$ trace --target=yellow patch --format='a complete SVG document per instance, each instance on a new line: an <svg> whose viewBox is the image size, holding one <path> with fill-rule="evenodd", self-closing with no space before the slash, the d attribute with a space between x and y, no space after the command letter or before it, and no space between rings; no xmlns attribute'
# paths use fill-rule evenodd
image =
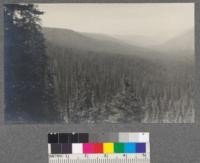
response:
<svg viewBox="0 0 200 163"><path fill-rule="evenodd" d="M103 151L105 154L114 153L114 143L103 143Z"/></svg>

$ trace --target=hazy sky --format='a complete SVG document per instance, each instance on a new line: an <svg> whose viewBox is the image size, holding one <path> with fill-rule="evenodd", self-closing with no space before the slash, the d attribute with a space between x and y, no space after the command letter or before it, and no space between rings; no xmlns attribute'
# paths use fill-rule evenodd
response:
<svg viewBox="0 0 200 163"><path fill-rule="evenodd" d="M38 4L39 8L46 13L41 17L43 26L49 27L66 28L71 29L76 31L96 33L101 33L113 35L140 35L150 37L154 37L162 39L168 39L180 34L194 27L194 3L162 3L140 4L134 3L130 4L91 4Z"/></svg>

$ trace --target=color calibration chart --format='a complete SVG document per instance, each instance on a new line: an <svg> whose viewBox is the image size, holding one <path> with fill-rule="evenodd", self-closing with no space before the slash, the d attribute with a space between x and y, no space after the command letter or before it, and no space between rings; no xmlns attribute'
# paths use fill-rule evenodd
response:
<svg viewBox="0 0 200 163"><path fill-rule="evenodd" d="M48 133L48 153L49 163L150 163L150 148L149 133L145 132L137 132L139 133L133 132L123 132L119 133Z"/></svg>

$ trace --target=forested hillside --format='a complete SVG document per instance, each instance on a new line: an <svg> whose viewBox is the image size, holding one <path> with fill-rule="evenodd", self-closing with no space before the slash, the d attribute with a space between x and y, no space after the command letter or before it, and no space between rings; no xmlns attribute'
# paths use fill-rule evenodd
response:
<svg viewBox="0 0 200 163"><path fill-rule="evenodd" d="M4 7L4 50L5 54L4 59L5 71L5 118L6 122L25 123L100 123L104 122L115 123L122 123L141 122L152 123L156 122L165 123L187 123L194 122L194 31L188 31L160 45L145 48L138 45L146 38L131 37L132 42L122 41L126 38L119 39L105 34L77 32L69 29L49 28L42 27L40 18L43 12L38 9L36 5L30 4L6 4ZM137 46L133 45L137 42Z"/></svg>
<svg viewBox="0 0 200 163"><path fill-rule="evenodd" d="M50 58L51 71L54 73L54 82L59 106L58 107L63 119L67 122L77 123L84 122L130 122L134 121L145 122L194 122L194 82L194 64L192 59L173 60L173 55L165 55L163 53L152 50L131 46L117 40L107 37L89 34L79 33L74 31L59 29L44 29L44 34L46 38L47 52ZM127 51L123 49L127 47Z"/></svg>

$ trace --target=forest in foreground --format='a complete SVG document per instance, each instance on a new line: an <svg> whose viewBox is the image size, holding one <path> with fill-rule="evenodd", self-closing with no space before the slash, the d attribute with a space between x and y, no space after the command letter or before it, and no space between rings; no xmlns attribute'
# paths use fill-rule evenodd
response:
<svg viewBox="0 0 200 163"><path fill-rule="evenodd" d="M6 104L5 113L5 118L7 122L16 123L100 123L128 123L132 122L155 123L189 123L194 122L194 51L180 49L177 51L172 50L166 46L156 47L153 49L147 49L130 45L112 37L108 36L95 34L81 33L66 29L44 28L40 27L40 21L39 16L44 13L40 11L34 5L28 4L10 4L4 6L5 22L4 32L5 34L5 100ZM174 40L181 43L181 38Z"/></svg>
<svg viewBox="0 0 200 163"><path fill-rule="evenodd" d="M174 61L161 58L152 59L141 57L137 55L126 54L102 52L88 51L71 48L62 47L48 42L47 48L47 52L50 56L50 60L51 70L54 75L54 81L58 99L59 109L65 120L77 123L88 122L94 123L107 122L117 123L122 122L124 123L137 121L142 122L158 122L165 123L188 122L193 122L194 112L194 100L193 102L194 92L193 85L194 83L193 64L191 60L181 61Z"/></svg>

